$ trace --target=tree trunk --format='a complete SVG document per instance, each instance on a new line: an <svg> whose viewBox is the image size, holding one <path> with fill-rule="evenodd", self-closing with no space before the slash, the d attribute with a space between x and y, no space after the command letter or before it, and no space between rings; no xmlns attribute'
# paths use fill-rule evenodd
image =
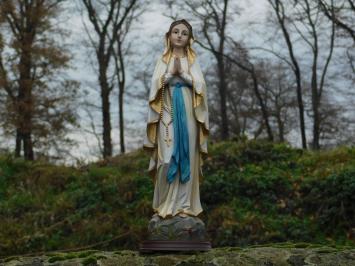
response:
<svg viewBox="0 0 355 266"><path fill-rule="evenodd" d="M24 158L27 160L34 160L33 147L31 135L31 133L27 133L29 132L25 133L23 137L24 149Z"/></svg>
<svg viewBox="0 0 355 266"><path fill-rule="evenodd" d="M317 61L316 63L317 58L317 54L315 54L315 60L314 64L312 68L313 73L312 76L312 99L313 119L313 134L312 149L317 150L320 148L319 142L320 130L320 124L319 105L320 101L319 100L318 92L317 75Z"/></svg>
<svg viewBox="0 0 355 266"><path fill-rule="evenodd" d="M284 134L284 125L281 118L281 112L282 111L278 110L276 116L278 127L278 132L279 142L283 142L285 141Z"/></svg>
<svg viewBox="0 0 355 266"><path fill-rule="evenodd" d="M15 157L20 157L21 155L21 149L22 137L20 132L18 128L16 130L16 142L15 153Z"/></svg>
<svg viewBox="0 0 355 266"><path fill-rule="evenodd" d="M124 112L123 105L124 101L123 100L124 93L123 87L124 89L124 84L120 83L119 97L119 119L120 137L120 145L121 153L125 153L125 148L124 131L124 118L123 116Z"/></svg>
<svg viewBox="0 0 355 266"><path fill-rule="evenodd" d="M268 140L271 141L275 140L274 139L273 135L269 121L269 117L268 112L259 90L258 80L254 68L252 68L251 71L251 75L253 80L253 84L254 92L257 98L262 112L262 116L265 124L268 136Z"/></svg>
<svg viewBox="0 0 355 266"><path fill-rule="evenodd" d="M24 33L24 40L21 45L22 45L22 53L20 57L20 61L19 66L20 66L19 81L18 108L18 112L19 122L17 130L23 141L24 155L25 160L34 160L33 148L31 135L32 129L32 116L33 110L32 93L32 89L33 83L31 77L32 60L31 55L31 51L33 40L31 33L31 28L26 28L27 32ZM17 135L16 140L17 142Z"/></svg>
<svg viewBox="0 0 355 266"><path fill-rule="evenodd" d="M112 156L112 152L111 131L111 124L110 111L109 90L108 91L106 80L101 83L101 95L102 105L103 133L103 158L106 158Z"/></svg>
<svg viewBox="0 0 355 266"><path fill-rule="evenodd" d="M226 87L225 72L224 65L223 56L219 56L218 59L218 64L219 80L219 84L220 104L220 108L222 121L221 134L221 140L225 140L229 139L229 132L228 117L227 113L226 94Z"/></svg>
<svg viewBox="0 0 355 266"><path fill-rule="evenodd" d="M122 49L122 43L120 39L120 36L117 36L117 54L114 53L115 64L116 68L116 73L118 80L119 99L118 105L119 103L119 117L120 139L120 144L121 154L125 153L125 148L124 127L124 102L125 82L126 78L125 69L125 64L123 58L124 57L124 53Z"/></svg>
<svg viewBox="0 0 355 266"><path fill-rule="evenodd" d="M302 93L301 74L299 65L297 60L294 54L294 49L289 32L288 31L285 23L286 17L284 11L283 3L279 0L271 1L273 0L268 0L275 12L284 37L293 66L293 71L295 75L297 86L296 93L297 91L297 99L299 112L300 126L302 145L303 149L307 149L307 145L305 129L304 108Z"/></svg>
<svg viewBox="0 0 355 266"><path fill-rule="evenodd" d="M298 68L297 67L295 71L297 87L296 91L297 95L297 100L299 113L300 125L301 137L302 141L302 145L303 149L307 149L307 143L305 129L304 107L303 101L302 90L301 81L301 77L300 72Z"/></svg>

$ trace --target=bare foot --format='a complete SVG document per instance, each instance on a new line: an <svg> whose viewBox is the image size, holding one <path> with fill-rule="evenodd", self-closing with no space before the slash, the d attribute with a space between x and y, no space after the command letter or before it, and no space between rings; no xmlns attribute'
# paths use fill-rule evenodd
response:
<svg viewBox="0 0 355 266"><path fill-rule="evenodd" d="M179 213L178 215L181 217L188 217L188 215L184 213Z"/></svg>

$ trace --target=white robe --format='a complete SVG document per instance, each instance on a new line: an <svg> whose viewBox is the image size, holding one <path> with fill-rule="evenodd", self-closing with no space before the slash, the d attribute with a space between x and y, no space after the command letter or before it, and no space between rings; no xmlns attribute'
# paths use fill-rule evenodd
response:
<svg viewBox="0 0 355 266"><path fill-rule="evenodd" d="M202 176L202 154L207 155L208 114L207 103L207 98L204 80L197 61L190 68L186 57L180 59L182 69L185 74L181 77L172 77L169 82L165 87L165 98L164 102L169 110L171 106L171 102L169 98L168 90L170 90L170 95L173 96L174 85L177 81L193 85L193 88L183 86L182 91L185 107L189 139L190 178L188 182L184 183L180 183L180 175L179 171L170 185L167 180L168 164L171 158L174 146L174 132L173 125L174 121L168 127L169 138L171 139L170 146L165 142L166 134L166 128L160 119L160 107L157 94L161 84L156 82L163 76L169 79L170 75L164 75L171 70L173 66L173 57L170 61L168 66L159 58L152 79L152 86L150 94L150 104L148 114L148 118L147 135L144 140L144 147L152 151L149 169L153 174L154 187L153 208L155 213L164 218L168 216L174 216L182 212L187 215L196 216L203 211L200 202L199 186ZM170 121L171 117L167 110L163 107L163 114L162 118L166 124ZM152 129L152 124L157 127ZM199 96L199 100L195 99ZM153 135L150 131L154 131Z"/></svg>

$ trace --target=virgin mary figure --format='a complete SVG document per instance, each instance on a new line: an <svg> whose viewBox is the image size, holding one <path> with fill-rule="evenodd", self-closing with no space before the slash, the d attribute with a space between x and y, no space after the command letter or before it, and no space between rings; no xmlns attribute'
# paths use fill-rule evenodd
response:
<svg viewBox="0 0 355 266"><path fill-rule="evenodd" d="M146 133L144 140L143 148L150 152L150 161L148 171L153 180L155 186L154 190L153 203L154 216L158 215L163 218L178 215L182 217L196 216L203 211L200 200L199 186L203 178L202 169L203 162L207 155L207 140L209 133L209 123L206 85L195 52L191 46L194 39L191 25L186 20L182 19L173 22L165 36L165 50L157 60L151 82Z"/></svg>

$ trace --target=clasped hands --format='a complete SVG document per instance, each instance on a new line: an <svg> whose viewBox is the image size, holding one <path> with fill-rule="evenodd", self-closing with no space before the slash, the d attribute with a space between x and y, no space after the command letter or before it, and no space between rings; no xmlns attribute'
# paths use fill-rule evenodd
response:
<svg viewBox="0 0 355 266"><path fill-rule="evenodd" d="M179 58L174 58L173 66L171 70L167 73L166 74L164 83L167 84L168 84L170 79L174 76L180 76L187 84L192 85L192 78L184 71L183 70L181 66L181 62Z"/></svg>
<svg viewBox="0 0 355 266"><path fill-rule="evenodd" d="M171 72L171 74L175 76L180 75L183 73L182 66L181 68L181 63L179 58L175 57L174 59L174 63L173 68Z"/></svg>

